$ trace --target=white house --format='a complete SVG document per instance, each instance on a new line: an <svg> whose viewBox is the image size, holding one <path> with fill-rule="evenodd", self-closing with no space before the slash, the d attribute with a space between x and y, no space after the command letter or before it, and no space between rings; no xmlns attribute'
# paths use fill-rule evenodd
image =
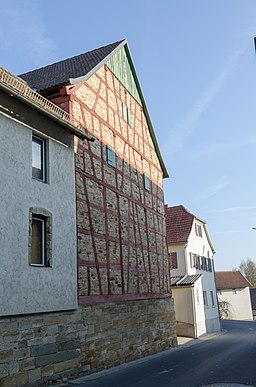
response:
<svg viewBox="0 0 256 387"><path fill-rule="evenodd" d="M247 320L253 320L252 307L250 293L250 284L240 271L223 271L221 272L216 272L216 280L218 295L220 309L221 319Z"/></svg>
<svg viewBox="0 0 256 387"><path fill-rule="evenodd" d="M181 336L198 337L205 333L215 332L220 330L220 322L217 298L213 256L215 252L207 230L206 222L200 219L187 210L183 205L171 207L165 206L168 250L170 255L172 280L172 286L177 324L177 334Z"/></svg>
<svg viewBox="0 0 256 387"><path fill-rule="evenodd" d="M77 305L76 242L76 222L74 156L74 135L84 139L86 135L71 123L67 114L29 88L25 82L0 67L0 173L1 179L0 202L0 247L0 316L15 315L75 309Z"/></svg>

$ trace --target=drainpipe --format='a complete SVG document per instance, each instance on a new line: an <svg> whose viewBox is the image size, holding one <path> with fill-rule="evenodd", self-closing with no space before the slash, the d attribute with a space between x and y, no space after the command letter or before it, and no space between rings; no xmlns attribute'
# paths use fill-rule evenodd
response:
<svg viewBox="0 0 256 387"><path fill-rule="evenodd" d="M192 300L193 316L194 329L195 333L195 338L198 338L197 326L196 319L196 315L195 298L194 285L192 285Z"/></svg>
<svg viewBox="0 0 256 387"><path fill-rule="evenodd" d="M188 264L187 253L187 249L188 243L184 245L184 252L185 268L185 274L188 274L188 269L189 265Z"/></svg>
<svg viewBox="0 0 256 387"><path fill-rule="evenodd" d="M220 326L221 332L222 330L222 322L220 314L220 310L219 306L218 297L217 291L216 280L215 269L214 260L212 257L212 264L214 279L215 287L216 295L217 305L219 317ZM214 256L214 253L213 254Z"/></svg>

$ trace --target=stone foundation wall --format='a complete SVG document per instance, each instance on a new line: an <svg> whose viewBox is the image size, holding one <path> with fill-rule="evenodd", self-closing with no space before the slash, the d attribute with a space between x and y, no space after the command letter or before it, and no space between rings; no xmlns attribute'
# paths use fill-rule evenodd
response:
<svg viewBox="0 0 256 387"><path fill-rule="evenodd" d="M80 374L96 372L108 368L164 350L177 344L173 299L167 298L163 299L128 301L124 302L99 304L82 306L76 311L50 313L22 316L15 316L0 318L0 387L29 386L38 386L50 380L54 380L64 376L69 377L76 376Z"/></svg>

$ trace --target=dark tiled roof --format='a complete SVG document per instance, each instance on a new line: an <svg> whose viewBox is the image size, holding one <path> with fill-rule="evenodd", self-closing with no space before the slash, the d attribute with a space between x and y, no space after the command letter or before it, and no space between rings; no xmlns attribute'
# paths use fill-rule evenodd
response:
<svg viewBox="0 0 256 387"><path fill-rule="evenodd" d="M184 206L180 205L179 206L169 207L165 206L166 227L167 237L167 243L176 243L187 242L191 229L194 217L194 215L187 210Z"/></svg>
<svg viewBox="0 0 256 387"><path fill-rule="evenodd" d="M191 275L179 276L171 277L171 286L186 286L193 285L201 276L201 274L194 274L196 275Z"/></svg>
<svg viewBox="0 0 256 387"><path fill-rule="evenodd" d="M125 40L122 40L94 50L73 57L35 70L19 75L23 79L28 83L31 88L34 88L38 91L40 91L56 87L67 83L70 78L76 78L84 76L87 74L111 53L118 45Z"/></svg>
<svg viewBox="0 0 256 387"><path fill-rule="evenodd" d="M178 282L185 276L174 276L172 277L171 278L171 286L177 285L177 281Z"/></svg>
<svg viewBox="0 0 256 387"><path fill-rule="evenodd" d="M216 285L218 289L228 289L243 288L248 287L251 285L250 284L240 271L225 271L221 272L216 272Z"/></svg>
<svg viewBox="0 0 256 387"><path fill-rule="evenodd" d="M251 299L252 309L255 309L256 311L256 288L250 288L250 293Z"/></svg>

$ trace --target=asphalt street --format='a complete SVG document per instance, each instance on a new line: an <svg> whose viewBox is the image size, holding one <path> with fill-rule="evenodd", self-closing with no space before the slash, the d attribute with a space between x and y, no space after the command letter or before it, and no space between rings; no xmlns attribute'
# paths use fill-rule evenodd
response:
<svg viewBox="0 0 256 387"><path fill-rule="evenodd" d="M245 385L256 386L256 322L228 321L224 321L222 327L224 331L222 334L214 336L207 336L184 345L141 360L136 361L110 370L69 382L68 386L73 387L77 385L81 387L172 387L198 387L214 385L214 387L240 384Z"/></svg>

